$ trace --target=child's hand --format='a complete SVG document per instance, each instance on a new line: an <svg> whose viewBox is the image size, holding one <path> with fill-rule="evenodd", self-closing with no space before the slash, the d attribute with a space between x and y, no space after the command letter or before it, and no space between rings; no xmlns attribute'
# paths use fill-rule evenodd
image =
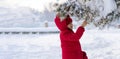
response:
<svg viewBox="0 0 120 59"><path fill-rule="evenodd" d="M85 20L84 20L81 26L84 27L87 25L87 21Z"/></svg>

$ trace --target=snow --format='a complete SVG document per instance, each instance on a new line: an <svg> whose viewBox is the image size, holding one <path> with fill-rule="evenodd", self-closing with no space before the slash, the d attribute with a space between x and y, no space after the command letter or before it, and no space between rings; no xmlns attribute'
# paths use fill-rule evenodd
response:
<svg viewBox="0 0 120 59"><path fill-rule="evenodd" d="M35 28L44 27L44 22L46 21L50 21L47 23L51 26L54 26L55 23L53 23L53 19L55 18L55 13L54 12L50 12L47 10L48 11L44 11L44 13L42 13L38 11L37 11L34 9L27 7L17 7L13 8L2 6L0 6L0 12L1 10L0 17L0 27L3 28L9 28L14 27L12 28L16 27L31 28Z"/></svg>
<svg viewBox="0 0 120 59"><path fill-rule="evenodd" d="M51 34L53 35L48 34L44 35L43 34L39 35L0 35L0 41L1 39L0 44L0 48L1 46L0 51L0 59L49 59L49 58L53 59L55 58L60 59L60 56L58 56L62 54L60 54L59 39L56 37L58 37L57 34Z"/></svg>
<svg viewBox="0 0 120 59"><path fill-rule="evenodd" d="M53 21L55 14L54 12L50 12L45 10L43 13L41 13L37 11L32 8L26 7L14 7L2 6L2 3L0 6L0 32L38 32L47 32L44 34L24 34L26 35L20 34L0 34L0 59L61 59L61 52L59 35L58 30L55 26L55 24ZM87 30L85 32L80 41L82 46L83 50L86 51L89 58L90 59L120 59L120 42L120 37L119 39L120 33L120 29L111 28L109 29L99 30L91 26L86 27ZM106 16L109 13L116 9L115 1L114 3L113 0L95 0L97 1L93 4L87 4L92 7L90 8L96 9L95 7L97 6L101 13L100 15L102 16ZM82 23L77 23L75 22L76 27ZM45 27L45 23L48 22L48 27ZM90 31L89 29L88 31L89 27L93 28ZM104 10L103 8L99 6L104 6ZM53 33L46 33L48 32L55 32ZM61 4L63 1L63 0L60 1ZM119 22L117 22L117 25L119 25ZM91 1L90 3L92 3ZM3 0L0 0L1 1ZM65 1L67 0L64 0ZM105 3L102 3L103 2Z"/></svg>
<svg viewBox="0 0 120 59"><path fill-rule="evenodd" d="M32 35L33 34L29 35L5 35L1 34L0 37L0 59L61 59L61 51L60 44L59 33L54 33L52 34L38 34L40 35L36 34ZM111 29L109 30L86 30L83 36L80 41L82 46L83 50L86 51L89 58L90 59L120 59L120 45L119 47L120 43L119 44L120 40L119 38L120 32L120 30L118 29Z"/></svg>
<svg viewBox="0 0 120 59"><path fill-rule="evenodd" d="M119 33L120 30L102 30L104 31L96 30L89 30L91 31L86 31L84 36L83 37L82 42L81 40L83 47L83 48L86 52L87 51L89 58L90 59L119 59L120 58L119 54L120 56L119 48L120 50L119 44L120 38L119 40L120 31Z"/></svg>
<svg viewBox="0 0 120 59"><path fill-rule="evenodd" d="M91 1L86 3L87 7L88 6L93 10L98 10L100 13L101 18L102 17L106 17L107 15L107 14L111 13L111 12L116 10L117 8L116 4L114 0L91 0Z"/></svg>
<svg viewBox="0 0 120 59"><path fill-rule="evenodd" d="M117 6L114 0L103 0L104 2L104 11L100 11L104 13L103 15L105 16L109 13L110 13L116 9L117 9Z"/></svg>

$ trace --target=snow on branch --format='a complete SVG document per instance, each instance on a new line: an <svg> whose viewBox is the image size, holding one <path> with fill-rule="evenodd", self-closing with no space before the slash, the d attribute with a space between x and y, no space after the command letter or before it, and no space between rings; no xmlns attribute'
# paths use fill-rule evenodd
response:
<svg viewBox="0 0 120 59"><path fill-rule="evenodd" d="M60 17L66 17L67 14L68 16L68 14L73 17L76 17L77 18L76 21L84 20L88 20L86 21L90 24L94 24L93 25L100 28L104 28L105 26L109 26L115 22L119 20L120 16L120 1L118 0L68 0L68 1L62 4L61 4L58 3L54 4L55 9L56 7L55 12L59 12L60 13Z"/></svg>

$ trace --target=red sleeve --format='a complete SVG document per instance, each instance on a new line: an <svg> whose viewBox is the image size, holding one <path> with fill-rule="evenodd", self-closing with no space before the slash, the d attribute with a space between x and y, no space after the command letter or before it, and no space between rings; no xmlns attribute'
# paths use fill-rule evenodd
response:
<svg viewBox="0 0 120 59"><path fill-rule="evenodd" d="M75 34L76 34L77 39L80 39L82 36L85 30L84 27L80 26L77 30Z"/></svg>
<svg viewBox="0 0 120 59"><path fill-rule="evenodd" d="M61 25L60 19L59 16L56 15L56 18L54 20L55 23L58 28L60 29Z"/></svg>
<svg viewBox="0 0 120 59"><path fill-rule="evenodd" d="M65 35L66 39L63 40L74 41L79 41L83 34L85 30L84 29L82 26L80 26L75 33L67 34Z"/></svg>
<svg viewBox="0 0 120 59"><path fill-rule="evenodd" d="M56 17L54 21L55 21L56 25L60 24L60 20L58 16L56 14Z"/></svg>

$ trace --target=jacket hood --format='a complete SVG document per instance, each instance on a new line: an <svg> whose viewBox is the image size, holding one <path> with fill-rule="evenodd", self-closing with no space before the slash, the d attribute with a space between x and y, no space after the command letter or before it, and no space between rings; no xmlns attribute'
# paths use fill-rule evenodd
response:
<svg viewBox="0 0 120 59"><path fill-rule="evenodd" d="M64 19L62 21L59 16L56 16L55 21L56 26L57 26L60 31L63 31L69 28L66 26L73 21L72 20L69 15Z"/></svg>

